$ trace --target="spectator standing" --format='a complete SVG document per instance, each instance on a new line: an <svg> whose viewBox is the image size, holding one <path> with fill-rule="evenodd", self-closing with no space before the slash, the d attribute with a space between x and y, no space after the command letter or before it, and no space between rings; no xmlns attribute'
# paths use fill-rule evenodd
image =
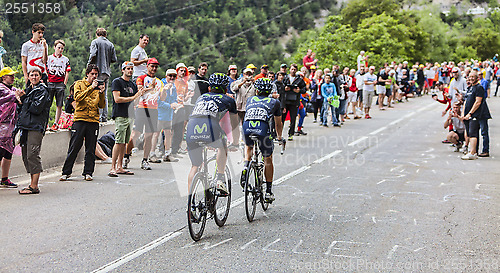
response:
<svg viewBox="0 0 500 273"><path fill-rule="evenodd" d="M262 78L266 78L268 77L269 69L268 65L265 64L261 66L261 73L260 73L254 77L255 82L258 79Z"/></svg>
<svg viewBox="0 0 500 273"><path fill-rule="evenodd" d="M281 64L280 67L280 72L282 72L286 78L287 74L288 75L287 71L288 67L287 64Z"/></svg>
<svg viewBox="0 0 500 273"><path fill-rule="evenodd" d="M322 97L320 88L321 88L323 72L322 70L318 70L311 81L311 84L310 89L312 94L311 95L311 102L313 105L313 111L314 119L313 123L317 123L317 120L318 112L320 112L320 124L322 124L322 120L323 118L321 114L321 110L323 103L323 97Z"/></svg>
<svg viewBox="0 0 500 273"><path fill-rule="evenodd" d="M62 40L56 40L54 43L54 47L55 53L49 56L47 61L48 87L49 94L50 98L50 106L55 96L56 102L56 113L54 123L51 128L52 131L56 131L59 129L57 125L62 112L63 103L65 98L65 91L68 80L69 74L71 68L69 60L66 56L62 55L65 47L65 42Z"/></svg>
<svg viewBox="0 0 500 273"><path fill-rule="evenodd" d="M2 54L3 56L6 52L6 51L1 45L0 47L0 70L4 68L3 60L2 59ZM3 40L4 34L2 30L0 30L0 44L1 44Z"/></svg>
<svg viewBox="0 0 500 273"><path fill-rule="evenodd" d="M360 51L360 53L357 57L357 64L358 70L361 70L361 66L365 66L366 67L368 66L367 62L368 58L368 56L365 56L365 51Z"/></svg>
<svg viewBox="0 0 500 273"><path fill-rule="evenodd" d="M126 145L130 140L134 115L133 102L144 94L144 86L139 92L136 84L130 79L132 78L135 66L133 62L125 62L121 65L122 71L122 76L113 80L111 86L113 97L112 117L115 121L115 142L112 153L112 165L108 176L112 177L116 177L120 174L125 174L132 175L133 173L122 168L123 164L123 160L126 150Z"/></svg>
<svg viewBox="0 0 500 273"><path fill-rule="evenodd" d="M49 95L46 85L41 81L42 75L41 68L36 67L31 67L27 75L30 83L20 98L20 102L17 107L18 117L16 124L16 129L21 131L21 140L20 144L22 148L22 157L27 172L30 173L31 180L29 186L19 191L19 194L38 194L40 191L38 185L40 174L43 170L40 155L41 146L44 134L47 126L49 115Z"/></svg>
<svg viewBox="0 0 500 273"><path fill-rule="evenodd" d="M356 87L358 91L357 98L358 103L357 107L359 107L359 111L363 111L363 92L364 80L364 76L368 70L368 68L364 67L364 64L359 70L355 76L356 82Z"/></svg>
<svg viewBox="0 0 500 273"><path fill-rule="evenodd" d="M241 125L245 115L246 103L248 98L256 95L256 90L253 84L255 80L254 79L252 70L250 68L246 68L243 72L243 77L233 82L231 86L231 90L236 94L236 107L239 119L239 124Z"/></svg>
<svg viewBox="0 0 500 273"><path fill-rule="evenodd" d="M366 73L364 77L363 96L363 103L365 111L365 119L371 119L371 115L370 117L369 113L373 100L374 95L375 97L375 85L376 87L378 77L374 74L375 68L374 66L370 66L368 72L369 73Z"/></svg>
<svg viewBox="0 0 500 273"><path fill-rule="evenodd" d="M311 49L308 49L306 54L303 58L303 66L307 68L308 71L310 71L310 67L313 65L317 65L315 64L319 61L313 57L313 53ZM305 76L307 76L306 74Z"/></svg>
<svg viewBox="0 0 500 273"><path fill-rule="evenodd" d="M158 129L163 132L164 136L165 153L163 157L163 162L176 162L179 160L171 156L172 128L172 122L174 111L182 107L182 104L178 104L178 96L176 90L175 80L178 75L178 71L172 69L168 69L166 73L166 77L162 81L164 85L158 101Z"/></svg>
<svg viewBox="0 0 500 273"><path fill-rule="evenodd" d="M385 86L389 76L388 71L389 73L389 67L381 69L377 76L376 92L378 96L378 101L379 109L381 110L385 110L384 105L384 99L386 94L386 90Z"/></svg>
<svg viewBox="0 0 500 273"><path fill-rule="evenodd" d="M99 109L105 107L105 87L104 83L99 83L97 80L99 73L99 68L92 64L87 66L86 71L86 79L80 80L75 83L74 90L74 97L76 104L74 115L74 122L71 131L71 136L67 156L63 166L62 173L60 181L66 181L70 178L75 161L82 146L85 140L85 151L84 168L82 174L86 181L92 181L95 164L95 153L99 129Z"/></svg>
<svg viewBox="0 0 500 273"><path fill-rule="evenodd" d="M147 63L149 59L147 54L145 50L145 47L149 44L149 40L150 40L149 36L145 34L141 34L140 36L138 45L132 50L131 55L131 61L134 65L133 72L132 81L135 82L139 76L144 75L147 73Z"/></svg>
<svg viewBox="0 0 500 273"><path fill-rule="evenodd" d="M159 66L159 63L156 58L150 58L147 65L147 74L139 76L136 82L138 89L144 88L144 94L140 98L135 114L135 125L129 142L127 146L124 162L124 168L128 167L130 154L133 147L140 135L144 132L143 158L141 162L141 169L146 170L152 170L148 162L160 163L161 161L154 155L149 156L152 150L154 142L155 144L158 136L158 100L160 92L163 88L163 82L155 76L155 75Z"/></svg>
<svg viewBox="0 0 500 273"><path fill-rule="evenodd" d="M331 75L327 73L324 77L324 82L321 86L321 92L323 99L323 103L322 116L323 114L322 122L322 126L328 127L328 111L331 110L332 120L332 125L336 127L340 127L340 125L335 114L336 111L334 106L332 104L332 100L337 96L336 87L331 81Z"/></svg>
<svg viewBox="0 0 500 273"><path fill-rule="evenodd" d="M237 66L235 65L229 65L227 74L229 78L228 77L229 82L226 94L234 99L234 91L233 93L230 87L232 83L238 79L237 72L238 74Z"/></svg>
<svg viewBox="0 0 500 273"><path fill-rule="evenodd" d="M458 67L456 67L452 69L452 75L453 77L450 83L449 88L449 94L451 97L451 103L453 104L459 101L458 99L459 95L465 95L467 89L467 85L466 80L462 75Z"/></svg>
<svg viewBox="0 0 500 273"><path fill-rule="evenodd" d="M357 114L356 108L357 102L357 97L358 93L356 77L355 76L356 70L352 69L351 69L349 73L350 80L349 89L347 93L347 103L351 105L352 112L354 116L354 119L360 119L360 118ZM346 117L348 116L346 110Z"/></svg>
<svg viewBox="0 0 500 273"><path fill-rule="evenodd" d="M27 85L31 84L28 80L28 72L34 67L38 67L42 74L42 81L46 82L47 77L46 73L46 65L48 57L48 47L46 41L43 37L45 29L44 25L40 23L36 23L32 25L32 37L29 41L25 42L22 46L21 53L21 58L23 73L24 78Z"/></svg>
<svg viewBox="0 0 500 273"><path fill-rule="evenodd" d="M110 64L116 62L117 60L114 44L107 39L107 31L103 28L96 28L96 34L97 38L92 41L90 47L90 54L89 59L87 65L92 64L96 64L99 70L99 75L97 80L104 82L105 94L105 106L101 112L100 117L100 122L107 122L108 116L108 97L107 93L109 78L111 74Z"/></svg>
<svg viewBox="0 0 500 273"><path fill-rule="evenodd" d="M285 120L288 113L290 114L290 125L288 133L288 140L293 142L293 136L295 133L295 126L301 94L304 94L306 91L306 85L302 78L297 74L298 70L297 64L292 64L290 68L290 74L284 79L285 93L285 106L284 115L282 115L283 124Z"/></svg>
<svg viewBox="0 0 500 273"><path fill-rule="evenodd" d="M467 135L469 138L469 142L470 152L462 157L463 160L472 160L477 159L478 141L481 120L485 120L492 119L485 99L485 92L483 88L479 83L478 71L472 71L469 76L471 85L466 94L466 98L463 119L466 127ZM482 156L485 157L489 156L489 150L484 150L489 148L489 138L483 140L483 151Z"/></svg>
<svg viewBox="0 0 500 273"><path fill-rule="evenodd" d="M16 102L20 101L20 97L24 94L24 91L13 87L14 81L14 74L18 73L9 67L6 67L0 70L0 152L1 178L0 187L17 188L17 184L11 182L8 177L14 148L12 136L15 126L17 118L16 106Z"/></svg>

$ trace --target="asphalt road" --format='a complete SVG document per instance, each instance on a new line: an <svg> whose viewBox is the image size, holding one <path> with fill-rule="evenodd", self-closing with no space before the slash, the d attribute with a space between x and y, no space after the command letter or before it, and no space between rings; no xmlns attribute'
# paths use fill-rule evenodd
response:
<svg viewBox="0 0 500 273"><path fill-rule="evenodd" d="M372 110L373 120L350 120L341 128L321 128L308 117L304 129L308 134L288 143L285 155L275 154L277 184L274 190L277 199L265 214L258 206L255 221L248 224L241 199L242 193L236 177L241 169L239 152L231 153L230 162L233 173L233 203L226 226L218 228L213 221L209 221L202 240L194 244L186 227L186 183L189 161L186 155L180 162L153 164L152 172L138 169L140 156L134 155L132 165L135 176L112 178L106 176L110 165L97 165L94 182L85 182L77 175L70 182L58 182L60 170L48 170L42 179L40 196L20 196L12 189L0 189L1 221L0 272L205 272L209 271L250 272L310 272L314 271L371 272L500 272L500 174L498 157L500 128L497 119L490 120L491 157L470 161L462 161L449 145L440 143L446 134L440 114L444 107L425 96L386 111ZM494 118L500 116L500 98L491 98L488 102ZM83 166L77 164L74 173L79 174ZM25 186L26 176L16 180Z"/></svg>

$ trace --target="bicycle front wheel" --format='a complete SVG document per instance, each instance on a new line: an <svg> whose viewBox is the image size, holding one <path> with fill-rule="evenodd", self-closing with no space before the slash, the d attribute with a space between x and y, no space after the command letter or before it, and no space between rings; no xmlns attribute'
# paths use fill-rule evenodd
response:
<svg viewBox="0 0 500 273"><path fill-rule="evenodd" d="M256 170L256 168L252 163L248 168L247 176L245 180L245 209L247 220L250 222L252 222L254 218L258 199L258 180Z"/></svg>
<svg viewBox="0 0 500 273"><path fill-rule="evenodd" d="M219 227L222 227L225 223L228 217L231 201L231 174L228 166L226 165L225 171L225 175L226 181L225 181L228 192L228 194L226 195L222 195L218 192L216 193L215 208L214 219L216 223Z"/></svg>
<svg viewBox="0 0 500 273"><path fill-rule="evenodd" d="M207 200L208 202L207 193L209 190L207 186L205 175L199 172L194 176L188 198L188 208L187 212L188 220L188 226L191 238L195 241L199 241L201 238L205 227L207 215L208 207Z"/></svg>

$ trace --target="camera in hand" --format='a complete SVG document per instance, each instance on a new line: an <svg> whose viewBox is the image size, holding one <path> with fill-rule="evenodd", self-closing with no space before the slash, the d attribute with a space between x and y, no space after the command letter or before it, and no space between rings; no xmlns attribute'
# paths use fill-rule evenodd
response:
<svg viewBox="0 0 500 273"><path fill-rule="evenodd" d="M98 86L101 86L105 84L105 81L103 80L97 80L98 84Z"/></svg>

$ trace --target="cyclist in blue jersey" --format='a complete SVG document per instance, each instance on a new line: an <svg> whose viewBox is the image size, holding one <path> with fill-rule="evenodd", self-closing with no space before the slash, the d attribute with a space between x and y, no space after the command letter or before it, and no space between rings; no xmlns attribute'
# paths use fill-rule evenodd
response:
<svg viewBox="0 0 500 273"><path fill-rule="evenodd" d="M253 147L254 143L250 136L258 136L258 144L264 158L264 174L267 187L265 197L266 202L271 202L275 199L272 190L272 185L274 169L272 157L274 146L270 131L269 121L274 118L275 126L278 137L278 141L283 145L282 132L283 125L281 117L281 106L279 101L273 98L268 97L273 88L272 80L266 78L262 78L257 80L254 84L257 90L257 95L247 99L246 110L243 123L243 131L245 138L246 147L245 162L245 166L242 175L241 183L244 185L244 180L253 152Z"/></svg>
<svg viewBox="0 0 500 273"><path fill-rule="evenodd" d="M217 170L217 176L216 189L223 194L227 194L228 192L225 182L225 169L227 158L227 149L226 136L219 123L226 112L237 114L235 100L225 94L227 89L228 81L228 76L222 73L214 73L209 77L210 92L200 96L197 100L192 113L187 124L186 135L186 141L189 155L192 165L188 178L189 188L194 177L202 163L202 149L201 145L204 144L218 149L217 158L217 164L219 167ZM235 115L231 115L231 120L238 117Z"/></svg>

